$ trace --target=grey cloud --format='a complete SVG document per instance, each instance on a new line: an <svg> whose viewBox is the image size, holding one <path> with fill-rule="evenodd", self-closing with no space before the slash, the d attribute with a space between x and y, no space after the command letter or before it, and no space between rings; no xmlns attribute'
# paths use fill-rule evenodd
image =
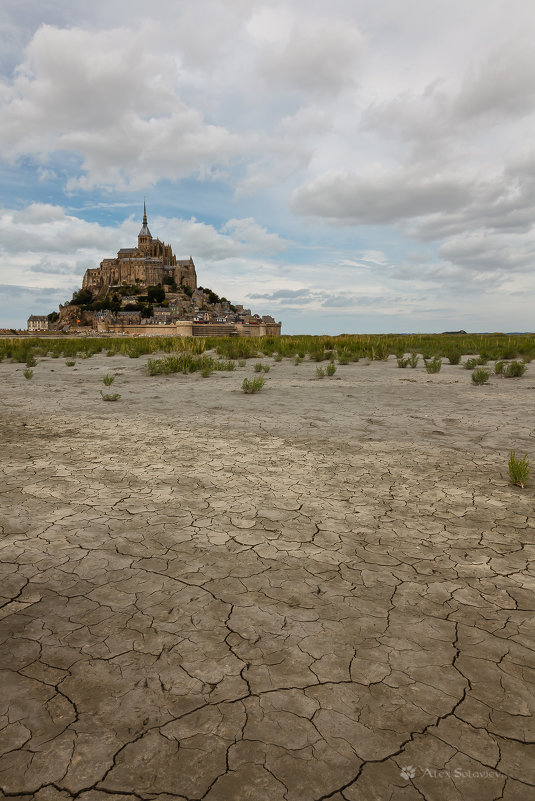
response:
<svg viewBox="0 0 535 801"><path fill-rule="evenodd" d="M331 223L344 225L389 224L403 219L425 215L438 211L445 212L464 207L471 200L474 190L473 183L461 175L437 172L429 174L426 170L419 167L408 167L375 174L355 174L339 171L329 171L296 190L292 198L292 207L296 214L321 217Z"/></svg>
<svg viewBox="0 0 535 801"><path fill-rule="evenodd" d="M462 118L470 118L484 114L495 116L500 115L514 115L524 116L531 113L535 107L535 53L531 36L529 42L510 41L491 52L466 79L458 95L452 103L453 113Z"/></svg>
<svg viewBox="0 0 535 801"><path fill-rule="evenodd" d="M284 91L295 89L315 94L321 94L337 92L344 86L355 81L355 72L363 42L362 37L357 28L346 20L327 17L300 17L294 21L293 28L287 37L282 36L276 41L268 45L261 60L261 69L271 84L276 83Z"/></svg>

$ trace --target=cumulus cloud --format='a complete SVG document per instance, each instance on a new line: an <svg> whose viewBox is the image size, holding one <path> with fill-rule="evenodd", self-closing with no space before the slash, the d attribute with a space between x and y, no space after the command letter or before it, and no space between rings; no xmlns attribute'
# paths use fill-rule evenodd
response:
<svg viewBox="0 0 535 801"><path fill-rule="evenodd" d="M43 157L59 150L79 154L82 160L83 175L72 176L68 184L70 189L88 189L95 185L136 187L150 185L162 178L178 178L206 168L211 164L224 164L248 148L241 134L233 134L220 125L206 123L200 110L188 106L175 90L173 78L177 69L171 57L157 52L157 28L148 22L135 30L124 28L95 32L76 28L64 30L45 25L38 30L27 48L25 60L18 69L12 84L3 83L0 110L0 141L4 154L13 157L28 154Z"/></svg>
<svg viewBox="0 0 535 801"><path fill-rule="evenodd" d="M475 0L432 5L413 0L375 4L358 0L296 0L175 3L171 0L153 0L150 8L140 0L96 0L83 8L63 0L5 0L0 14L0 155L1 183L11 192L0 215L0 280L18 285L72 287L86 268L136 241L140 217L123 218L122 202L129 211L132 191L151 186L165 215L150 221L153 233L171 244L179 257L194 256L202 280L229 297L255 300L312 320L360 317L387 314L389 306L413 317L418 305L429 318L429 285L457 312L459 292L484 293L487 306L496 315L507 292L529 287L535 213L535 154L528 136L535 120L535 55L529 39L535 8L524 0ZM510 313L517 325L518 298Z"/></svg>

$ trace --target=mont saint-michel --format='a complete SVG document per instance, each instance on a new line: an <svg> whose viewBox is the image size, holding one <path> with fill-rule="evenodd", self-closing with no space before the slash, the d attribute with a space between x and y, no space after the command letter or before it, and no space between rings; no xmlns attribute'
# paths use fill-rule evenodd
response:
<svg viewBox="0 0 535 801"><path fill-rule="evenodd" d="M71 301L49 315L31 315L28 321L28 331L57 330L84 333L93 330L100 333L127 333L132 335L213 336L250 336L281 335L281 324L268 315L260 316L240 304L234 304L212 290L198 285L196 269L193 259L177 259L171 246L152 236L148 223L146 205L144 204L142 226L139 232L137 247L119 249L115 258L104 258L98 268L87 269L84 275L81 289L74 293Z"/></svg>

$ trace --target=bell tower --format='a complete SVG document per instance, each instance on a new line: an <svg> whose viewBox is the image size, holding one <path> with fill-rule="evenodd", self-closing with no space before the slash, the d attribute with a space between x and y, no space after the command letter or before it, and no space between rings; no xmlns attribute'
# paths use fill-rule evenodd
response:
<svg viewBox="0 0 535 801"><path fill-rule="evenodd" d="M142 227L138 235L138 246L139 250L145 253L149 252L152 240L152 236L147 223L146 205L144 200L144 207L143 222Z"/></svg>

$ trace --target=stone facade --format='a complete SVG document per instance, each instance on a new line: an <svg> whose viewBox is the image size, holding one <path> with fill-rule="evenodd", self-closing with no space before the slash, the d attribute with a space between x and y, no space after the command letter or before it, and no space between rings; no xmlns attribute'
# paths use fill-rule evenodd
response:
<svg viewBox="0 0 535 801"><path fill-rule="evenodd" d="M30 315L27 322L27 330L31 332L36 331L41 331L49 329L49 322L47 316L37 315Z"/></svg>
<svg viewBox="0 0 535 801"><path fill-rule="evenodd" d="M186 260L177 260L170 246L157 239L153 239L147 224L146 208L144 207L143 223L138 238L138 248L124 248L118 251L116 258L104 259L98 268L86 270L81 288L91 290L95 297L105 296L111 286L117 286L124 283L144 287L160 284L167 278L172 278L178 286L185 285L195 290L197 286L197 277L194 263L191 257Z"/></svg>

